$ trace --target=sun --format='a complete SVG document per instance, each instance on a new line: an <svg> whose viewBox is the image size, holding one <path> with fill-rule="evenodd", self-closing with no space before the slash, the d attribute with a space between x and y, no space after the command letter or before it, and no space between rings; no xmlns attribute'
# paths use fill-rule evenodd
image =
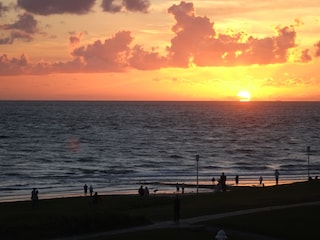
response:
<svg viewBox="0 0 320 240"><path fill-rule="evenodd" d="M243 91L239 91L237 95L239 97L239 101L242 102L246 102L250 101L251 97L251 96L250 92L249 92L245 90L241 90Z"/></svg>

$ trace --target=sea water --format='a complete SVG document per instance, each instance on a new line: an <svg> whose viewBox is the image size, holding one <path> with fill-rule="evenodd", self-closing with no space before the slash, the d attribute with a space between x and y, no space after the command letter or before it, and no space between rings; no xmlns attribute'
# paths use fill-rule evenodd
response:
<svg viewBox="0 0 320 240"><path fill-rule="evenodd" d="M33 187L39 188L40 195L59 196L77 194L82 195L83 184L92 185L95 191L107 193L135 192L141 184L148 184L151 189L165 189L164 182L195 183L197 173L201 182L208 183L214 176L217 180L223 171L231 185L235 175L240 175L240 183L249 180L258 182L260 176L267 180L274 178L273 173L277 168L280 172L280 179L306 180L308 175L314 177L320 174L320 102L314 102L118 102L106 101L96 102L76 101L1 101L0 109L0 201L11 199L27 199ZM199 155L199 163L196 162L196 155Z"/></svg>

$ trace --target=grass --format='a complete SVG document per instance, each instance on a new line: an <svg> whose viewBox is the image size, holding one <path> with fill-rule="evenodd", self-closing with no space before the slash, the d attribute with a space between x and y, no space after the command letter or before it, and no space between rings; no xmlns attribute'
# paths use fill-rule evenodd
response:
<svg viewBox="0 0 320 240"><path fill-rule="evenodd" d="M173 219L173 195L144 197L123 195L121 196L102 196L97 204L93 204L91 197L83 197L41 200L37 209L32 209L31 202L0 203L0 235L2 239L45 239L91 233L148 224L159 221ZM135 239L139 237L157 239L176 236L187 240L195 237L199 239L213 239L213 232L206 229L221 226L227 229L234 229L268 235L280 236L284 239L293 239L306 229L310 232L310 236L317 236L314 230L316 222L311 221L309 216L320 216L320 207L314 206L273 211L227 218L203 223L203 227L187 229L171 229L139 232L127 235L123 235L99 239ZM298 183L274 187L256 188L240 188L224 193L210 193L195 195L185 195L181 197L181 217L185 218L244 209L313 201L320 201L320 181L309 181L311 182ZM242 240L242 237L236 234L228 237L231 239ZM300 239L307 239L306 236Z"/></svg>

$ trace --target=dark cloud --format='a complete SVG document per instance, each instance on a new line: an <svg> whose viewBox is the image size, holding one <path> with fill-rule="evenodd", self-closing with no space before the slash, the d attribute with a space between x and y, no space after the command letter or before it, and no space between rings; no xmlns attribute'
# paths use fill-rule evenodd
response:
<svg viewBox="0 0 320 240"><path fill-rule="evenodd" d="M24 32L32 34L38 32L37 23L38 25L37 19L36 21L32 15L28 13L23 13L25 14L19 15L19 19L16 22L12 24L8 24L0 25L0 29L11 30L13 29L18 30L24 31Z"/></svg>
<svg viewBox="0 0 320 240"><path fill-rule="evenodd" d="M6 24L0 25L0 29L5 30L11 30L10 37L8 37L0 39L0 44L11 44L13 43L15 39L20 39L25 41L29 41L33 40L33 39L32 35L39 32L38 27L37 28L38 23L31 14L27 13L17 16L19 17L17 21L12 24Z"/></svg>
<svg viewBox="0 0 320 240"><path fill-rule="evenodd" d="M120 12L123 6L121 3L121 2L117 4L113 3L116 1L112 0L103 0L101 6L103 10L104 11L112 13L115 13Z"/></svg>
<svg viewBox="0 0 320 240"><path fill-rule="evenodd" d="M101 6L102 7L104 11L114 13L121 12L122 9L133 12L140 12L147 13L150 6L150 4L149 0L103 0Z"/></svg>
<svg viewBox="0 0 320 240"><path fill-rule="evenodd" d="M125 7L128 11L137 12L142 12L147 13L150 6L150 2L147 0L123 0L123 3Z"/></svg>
<svg viewBox="0 0 320 240"><path fill-rule="evenodd" d="M18 6L24 9L29 12L42 15L59 14L69 13L72 14L85 14L89 12L92 8L94 5L96 0L17 0L17 2Z"/></svg>

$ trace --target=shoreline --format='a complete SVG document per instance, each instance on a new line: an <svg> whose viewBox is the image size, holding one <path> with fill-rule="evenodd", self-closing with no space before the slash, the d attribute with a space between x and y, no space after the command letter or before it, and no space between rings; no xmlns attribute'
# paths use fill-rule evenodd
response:
<svg viewBox="0 0 320 240"><path fill-rule="evenodd" d="M137 187L134 190L133 188L113 190L101 189L97 189L93 192L98 192L99 196L126 195L138 195L138 189L141 185L149 188L150 194L151 196L156 195L161 195L165 194L169 195L180 194L182 193L181 187L184 186L184 194L191 194L196 193L197 189L197 185L194 181L190 182L177 182L169 181L167 182L141 182L136 184ZM79 191L75 190L67 192L66 191L49 192L39 192L39 200L46 200L62 198L81 197L90 197L90 194L84 195L83 189L79 189ZM269 179L263 180L263 185L260 185L258 180L248 179L240 179L240 180L237 186L233 180L227 181L227 185L229 189L240 187L265 187L276 186L274 179ZM31 194L23 194L21 195L14 195L0 196L0 203L13 202L18 202L29 201ZM217 191L217 184L213 185L211 181L199 181L198 188L199 193L205 193ZM304 182L308 179L279 179L279 185L291 184L299 182ZM177 191L177 183L179 186L179 191Z"/></svg>

